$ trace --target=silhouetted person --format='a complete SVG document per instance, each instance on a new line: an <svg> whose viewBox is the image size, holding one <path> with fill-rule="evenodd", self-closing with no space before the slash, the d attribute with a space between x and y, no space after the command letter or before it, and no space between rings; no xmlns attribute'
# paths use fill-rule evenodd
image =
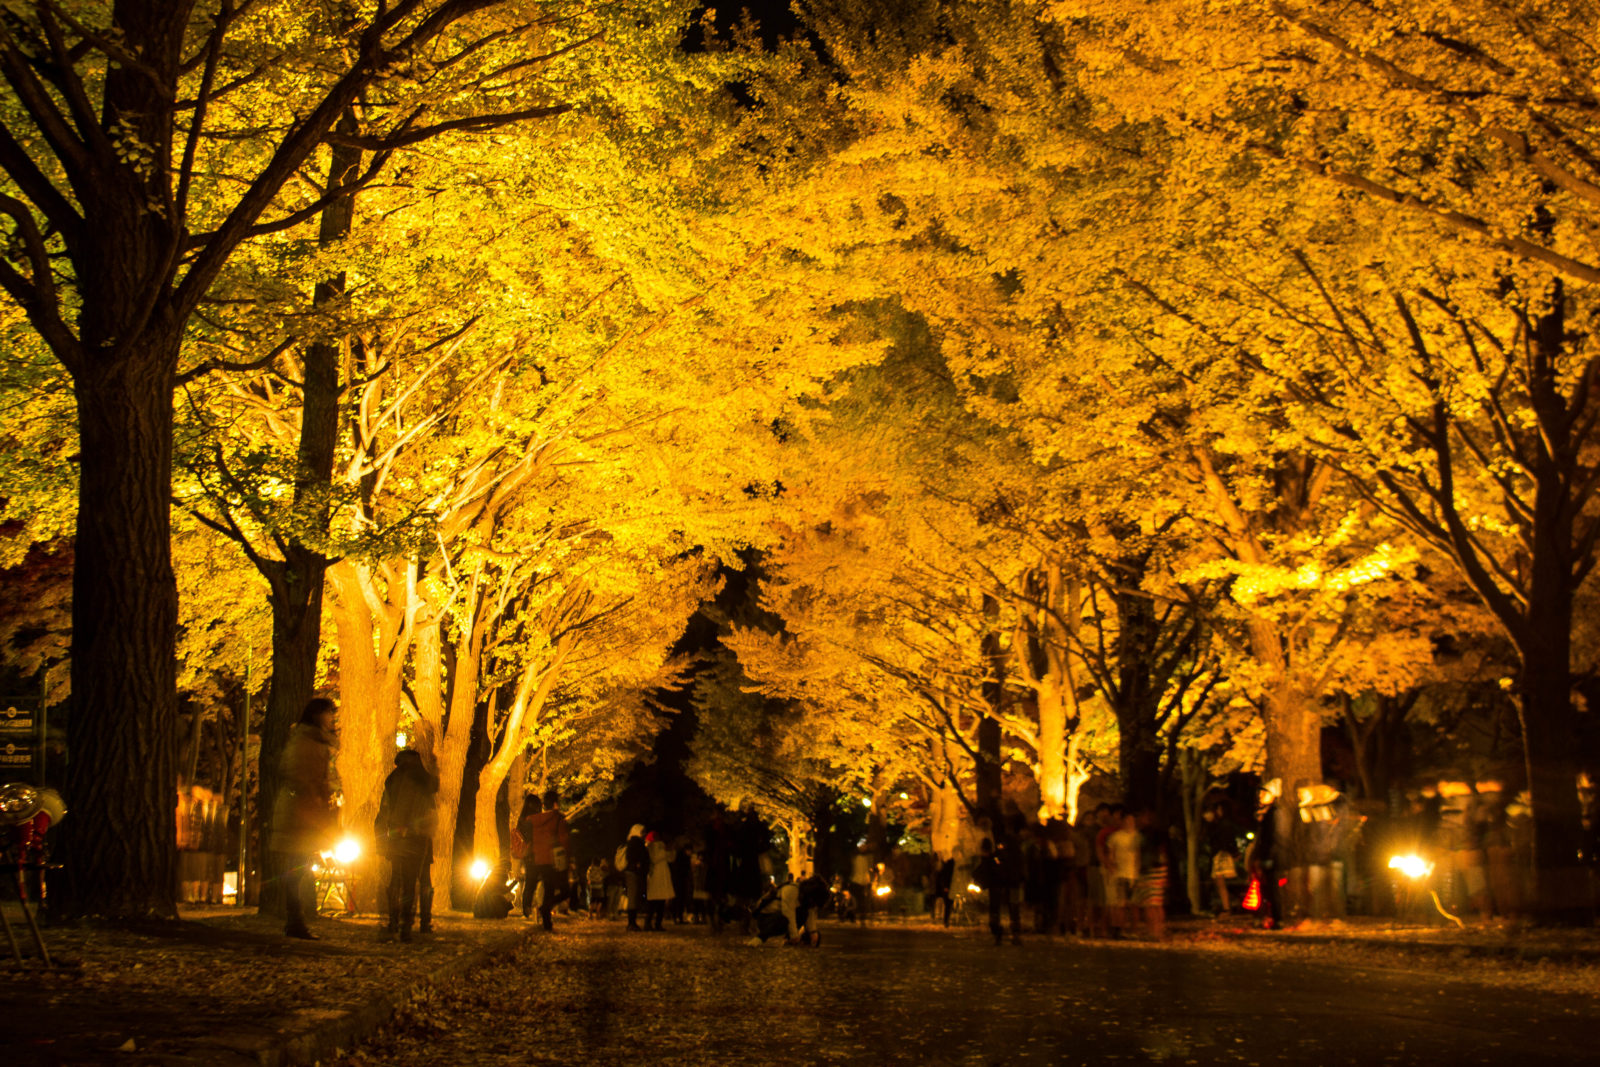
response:
<svg viewBox="0 0 1600 1067"><path fill-rule="evenodd" d="M296 938L317 939L307 926L303 898L303 882L317 853L332 846L338 829L338 814L335 799L338 789L333 760L336 705L328 698L313 698L306 706L298 722L293 725L279 761L280 788L274 802L269 848L275 855L282 879L286 916L285 935Z"/></svg>
<svg viewBox="0 0 1600 1067"><path fill-rule="evenodd" d="M375 839L392 866L387 889L388 917L386 933L399 935L401 940L409 943L416 910L419 881L432 852L432 838L437 826L436 797L439 779L426 770L420 753L408 748L396 753L393 770L386 779L375 825ZM431 912L425 907L423 932L431 931Z"/></svg>

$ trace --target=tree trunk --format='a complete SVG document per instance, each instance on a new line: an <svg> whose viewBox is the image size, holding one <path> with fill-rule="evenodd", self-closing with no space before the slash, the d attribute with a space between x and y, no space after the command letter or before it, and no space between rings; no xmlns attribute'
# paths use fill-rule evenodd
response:
<svg viewBox="0 0 1600 1067"><path fill-rule="evenodd" d="M1150 598L1129 593L1116 596L1118 631L1115 648L1118 678L1114 711L1119 727L1118 744L1119 773L1122 780L1124 801L1132 808L1158 810L1161 806L1160 744L1156 721L1159 712L1160 694L1155 692L1152 676L1157 630L1153 604ZM1133 561L1142 571L1143 560Z"/></svg>
<svg viewBox="0 0 1600 1067"><path fill-rule="evenodd" d="M476 887L466 875L473 857L477 854L476 823L478 787L483 770L492 754L488 737L488 704L477 703L472 710L471 728L465 763L459 786L460 794L457 803L457 814L451 848L450 880L444 884L449 886L452 908L471 910Z"/></svg>
<svg viewBox="0 0 1600 1067"><path fill-rule="evenodd" d="M502 834L496 820L497 808L508 780L510 763L502 765L496 760L491 760L480 772L475 800L474 817L474 854L492 862L497 858L503 858L504 851L500 846L501 839L509 835Z"/></svg>
<svg viewBox="0 0 1600 1067"><path fill-rule="evenodd" d="M999 634L991 631L983 636L980 649L985 672L981 688L982 697L989 710L977 723L976 806L981 815L990 820L990 835L998 834L1002 824L1002 734L1001 719L1005 711L1006 652L1002 648ZM998 603L986 594L984 600L985 616L992 617L998 614Z"/></svg>
<svg viewBox="0 0 1600 1067"><path fill-rule="evenodd" d="M449 886L454 858L454 843L477 701L480 642L469 633L453 647L447 672L440 622L436 619L418 623L413 672L419 715L428 726L427 748L440 782L437 804L439 820L435 835L432 874L434 886Z"/></svg>
<svg viewBox="0 0 1600 1067"><path fill-rule="evenodd" d="M1203 902L1199 839L1202 822L1200 806L1205 794L1208 778L1204 755L1192 748L1180 748L1178 752L1182 816L1185 829L1185 886L1192 914L1199 915L1203 909Z"/></svg>
<svg viewBox="0 0 1600 1067"><path fill-rule="evenodd" d="M113 917L174 916L176 896L176 742L177 716L175 648L178 602L170 549L173 376L178 354L174 339L131 339L132 350L113 362L96 353L74 378L80 441L80 482L75 549L67 801L73 817L63 822L60 852L72 913Z"/></svg>
<svg viewBox="0 0 1600 1067"><path fill-rule="evenodd" d="M324 578L326 560L291 543L283 561L270 561L261 569L269 584L272 619L272 665L258 757L258 801L254 813L258 841L269 841L271 815L280 785L278 767L290 730L316 691ZM261 873L260 911L272 914L282 913L282 902L276 893L277 861L268 851L255 852Z"/></svg>
<svg viewBox="0 0 1600 1067"><path fill-rule="evenodd" d="M400 561L401 574L387 571L383 600L379 598L374 575L346 560L330 566L327 574L333 588L333 613L338 634L338 669L341 704L341 723L336 761L342 793L341 823L345 834L361 843L356 906L362 910L376 910L381 865L375 852L373 830L384 781L393 766L400 715L405 666L411 633L410 618L413 588L404 561Z"/></svg>
<svg viewBox="0 0 1600 1067"><path fill-rule="evenodd" d="M305 544L303 537L291 531L284 538L283 560L263 560L257 565L269 583L273 622L273 662L259 762L262 802L257 809L262 841L267 840L272 809L279 785L277 768L291 728L315 693L325 579L329 562L318 546ZM294 502L298 511L309 507L311 514L301 516L314 537L327 534L331 517L329 503L339 430L341 346L322 340L306 346L303 363L302 401ZM326 248L348 237L354 210L354 195L339 199L323 210L319 225L319 246ZM359 150L336 144L330 151L329 189L346 186L355 179L362 154ZM323 312L343 300L347 280L342 272L314 286L312 308ZM355 115L347 110L338 127L347 134L356 131ZM276 909L280 903L270 896L263 900L263 910Z"/></svg>
<svg viewBox="0 0 1600 1067"><path fill-rule="evenodd" d="M1582 760L1574 742L1579 728L1571 707L1569 665L1570 622L1562 622L1557 611L1538 617L1530 611L1529 640L1525 642L1519 682L1520 714L1532 811L1536 910L1542 921L1565 924L1591 922L1595 903L1590 876L1578 861L1583 845L1582 804L1576 787ZM1543 624L1534 631L1535 620Z"/></svg>
<svg viewBox="0 0 1600 1067"><path fill-rule="evenodd" d="M1321 721L1310 697L1288 680L1281 680L1268 692L1264 712L1267 756L1266 775L1280 781L1282 789L1275 813L1280 831L1275 837L1276 877L1289 879L1282 889L1283 912L1286 917L1306 914L1311 906L1304 877L1307 864L1307 825L1298 818L1297 788L1321 782Z"/></svg>
<svg viewBox="0 0 1600 1067"><path fill-rule="evenodd" d="M1057 818L1067 809L1067 762L1066 757L1068 716L1062 688L1046 678L1041 683L1035 690L1038 713L1039 742L1037 752L1039 759L1037 774L1040 792L1042 819Z"/></svg>

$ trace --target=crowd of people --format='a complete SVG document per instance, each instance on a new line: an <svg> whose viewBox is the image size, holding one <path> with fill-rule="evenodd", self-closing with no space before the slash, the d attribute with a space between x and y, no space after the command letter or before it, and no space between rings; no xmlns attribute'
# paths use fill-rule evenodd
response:
<svg viewBox="0 0 1600 1067"><path fill-rule="evenodd" d="M782 913L784 886L792 881L774 861L766 829L752 816L728 821L720 814L713 816L703 835L671 838L636 823L611 855L596 855L582 871L571 853L571 830L553 792L541 797L528 794L512 838L512 851L522 859L522 878L491 877L480 894L518 901L526 918L537 912L541 924L549 930L554 908L596 919L625 919L627 932L662 931L666 925L707 925L718 931L732 918L748 933L764 912ZM797 901L789 902L789 912L806 908ZM799 938L801 922L789 933Z"/></svg>
<svg viewBox="0 0 1600 1067"><path fill-rule="evenodd" d="M1035 931L1092 938L1164 937L1172 875L1192 856L1214 914L1250 908L1269 926L1280 922L1286 885L1315 911L1343 915L1356 869L1368 910L1394 909L1404 901L1377 900L1375 868L1390 851L1425 854L1446 904L1481 917L1516 914L1526 896L1527 815L1496 780L1472 783L1444 782L1416 793L1401 816L1383 818L1373 827L1330 785L1297 787L1292 805L1280 804L1277 782L1265 783L1256 808L1242 817L1224 797L1203 802L1193 849L1174 848L1173 832L1155 811L1102 802L1076 820L1029 821L1009 799L998 819L979 819L973 844L937 856L861 846L823 866L839 872L828 883L812 868L792 873L755 813L715 814L698 833L673 836L635 823L612 853L592 856L582 869L572 848L572 831L555 792L526 795L512 838L512 854L480 878L474 914L502 919L515 908L550 930L556 908L597 919L626 920L626 931L660 931L668 924L703 924L719 931L730 921L755 939L815 944L817 916L865 923L901 889L900 909L910 900L943 925L984 905L995 944L1021 940L1025 908ZM304 917L303 884L319 850L337 829L333 701L313 699L291 731L279 769L283 784L274 802L271 843L285 900L287 936L313 939ZM439 784L417 751L403 749L385 782L374 831L378 854L388 862L382 935L406 941L432 927L432 866ZM1279 838L1292 831L1299 851L1293 867L1280 870Z"/></svg>

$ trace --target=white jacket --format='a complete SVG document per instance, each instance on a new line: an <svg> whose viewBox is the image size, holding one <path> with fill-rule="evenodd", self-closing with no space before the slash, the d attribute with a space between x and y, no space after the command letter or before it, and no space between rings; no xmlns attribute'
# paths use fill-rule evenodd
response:
<svg viewBox="0 0 1600 1067"><path fill-rule="evenodd" d="M670 865L671 853L662 841L656 840L648 844L650 860L646 895L649 900L671 900L675 895L672 881Z"/></svg>

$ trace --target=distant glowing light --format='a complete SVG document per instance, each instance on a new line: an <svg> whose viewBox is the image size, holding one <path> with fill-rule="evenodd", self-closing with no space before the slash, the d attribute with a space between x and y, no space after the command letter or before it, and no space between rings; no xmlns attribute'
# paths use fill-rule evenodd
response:
<svg viewBox="0 0 1600 1067"><path fill-rule="evenodd" d="M976 894L982 892L982 888L975 883L969 883L967 887L968 892Z"/></svg>
<svg viewBox="0 0 1600 1067"><path fill-rule="evenodd" d="M870 797L865 797L862 802L864 807L870 809L872 806L872 801Z"/></svg>
<svg viewBox="0 0 1600 1067"><path fill-rule="evenodd" d="M886 897L892 894L893 890L892 887L885 885L880 885L874 889L875 896L881 897Z"/></svg>
<svg viewBox="0 0 1600 1067"><path fill-rule="evenodd" d="M1407 877L1418 880L1424 879L1431 875L1434 869L1433 864L1414 854L1393 856L1388 863L1389 869L1399 871Z"/></svg>
<svg viewBox="0 0 1600 1067"><path fill-rule="evenodd" d="M408 740L405 731L401 730L396 732L395 739L396 748L403 749L407 747Z"/></svg>
<svg viewBox="0 0 1600 1067"><path fill-rule="evenodd" d="M491 871L491 866L487 860L480 858L474 860L470 868L470 874L473 879L480 882L486 880Z"/></svg>

